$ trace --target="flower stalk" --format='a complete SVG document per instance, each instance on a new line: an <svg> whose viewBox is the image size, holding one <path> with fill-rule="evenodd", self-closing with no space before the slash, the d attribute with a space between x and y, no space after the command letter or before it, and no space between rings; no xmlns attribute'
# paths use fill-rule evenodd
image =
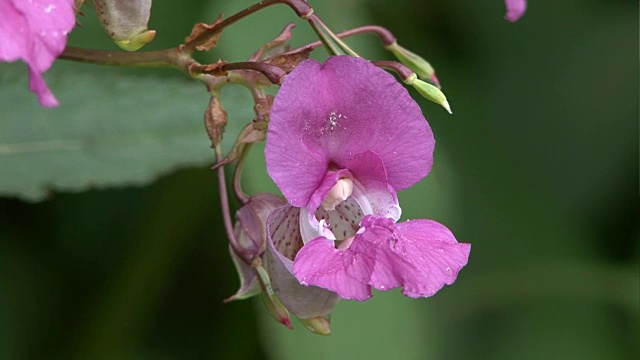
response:
<svg viewBox="0 0 640 360"><path fill-rule="evenodd" d="M317 16L313 15L308 21L310 25L320 40L322 44L330 55L341 55L342 53L336 46L331 38L326 35L324 30L317 21Z"/></svg>
<svg viewBox="0 0 640 360"><path fill-rule="evenodd" d="M396 40L395 36L387 29L381 26L373 25L369 25L365 26L362 26L346 30L335 34L340 39L356 35L363 34L371 34L377 36L385 47L394 43ZM314 49L324 44L319 40L314 42L309 43L287 52L284 54L289 54L298 52L304 49Z"/></svg>
<svg viewBox="0 0 640 360"><path fill-rule="evenodd" d="M239 248L237 240L235 236L233 227L226 184L225 172L223 166L216 168L218 179L218 186L223 217L223 221L226 233L233 251L237 254L243 254L242 249ZM215 148L215 153L216 161L221 161L223 156L221 144L217 144Z"/></svg>
<svg viewBox="0 0 640 360"><path fill-rule="evenodd" d="M252 144L247 144L241 151L241 153L235 168L233 180L233 185L234 193L236 197L240 203L245 204L249 201L249 196L243 191L241 183L242 172L245 161L249 153Z"/></svg>
<svg viewBox="0 0 640 360"><path fill-rule="evenodd" d="M73 47L67 46L60 57L62 59L103 65L120 66L158 68L163 67L187 70L188 66L196 62L189 55L181 51L179 47L156 51L130 52L101 50L97 50Z"/></svg>
<svg viewBox="0 0 640 360"><path fill-rule="evenodd" d="M321 39L325 42L325 46L331 43L331 41L335 42L339 48L347 54L356 57L360 57L357 53L348 46L341 38L331 31L329 27L316 15L312 14L309 18L309 22ZM329 35L329 39L326 39L325 33ZM334 55L338 55L341 53L334 52ZM336 51L335 48L333 51Z"/></svg>
<svg viewBox="0 0 640 360"><path fill-rule="evenodd" d="M247 8L216 24L209 29L199 34L197 38L193 39L191 43L185 46L184 51L189 54L193 53L197 48L199 46L207 42L211 37L216 37L228 26L250 15L267 7L277 4L283 4L288 6L295 12L297 16L305 20L313 13L313 9L303 0L264 0L266 1L261 1Z"/></svg>

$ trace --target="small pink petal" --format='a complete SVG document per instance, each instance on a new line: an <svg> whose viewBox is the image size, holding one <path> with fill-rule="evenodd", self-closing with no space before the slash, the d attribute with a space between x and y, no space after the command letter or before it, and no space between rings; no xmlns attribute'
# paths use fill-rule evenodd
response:
<svg viewBox="0 0 640 360"><path fill-rule="evenodd" d="M309 207L310 212L314 212L320 205L329 192L339 179L343 178L347 178L352 179L352 176L348 170L343 169L336 171L330 170L325 173L320 183L315 184L316 189L311 196L308 204L305 204L301 207Z"/></svg>
<svg viewBox="0 0 640 360"><path fill-rule="evenodd" d="M515 22L521 18L524 14L527 8L527 4L526 0L505 0L505 3L507 11L505 17L508 21Z"/></svg>
<svg viewBox="0 0 640 360"><path fill-rule="evenodd" d="M67 36L75 24L74 0L0 0L0 61L12 62L18 60L23 60L29 66L30 80L30 90L38 94L41 105L48 107L58 106L58 102L46 85L42 74L49 69L54 61L62 52L66 46Z"/></svg>
<svg viewBox="0 0 640 360"><path fill-rule="evenodd" d="M34 93L38 94L40 104L44 107L57 107L59 103L53 94L47 86L42 74L36 71L29 67L30 80L29 81L29 89Z"/></svg>
<svg viewBox="0 0 640 360"><path fill-rule="evenodd" d="M360 203L367 202L371 208L366 214L392 218L397 221L400 217L401 213L396 193L393 187L389 185L384 164L382 160L378 155L371 151L367 151L357 155L347 163L347 167L354 177L354 182L357 181L357 185L353 195Z"/></svg>

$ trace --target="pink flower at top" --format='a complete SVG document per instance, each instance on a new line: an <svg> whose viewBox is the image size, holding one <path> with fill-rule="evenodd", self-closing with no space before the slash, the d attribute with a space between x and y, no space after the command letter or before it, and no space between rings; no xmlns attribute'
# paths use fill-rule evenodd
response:
<svg viewBox="0 0 640 360"><path fill-rule="evenodd" d="M402 213L395 193L419 182L431 169L435 142L430 128L416 103L394 77L365 60L346 56L330 57L323 65L312 59L304 61L285 79L272 107L265 152L268 172L291 206L300 210L287 217L269 217L268 224L270 239L278 250L293 260L293 273L302 284L328 289L347 299L365 300L371 297L371 287L384 291L401 286L405 295L412 297L426 297L432 295L446 284L454 283L458 272L467 262L470 244L458 244L451 232L442 225L430 220L416 220L395 224ZM300 231L278 230L291 228L292 222L298 222Z"/></svg>
<svg viewBox="0 0 640 360"><path fill-rule="evenodd" d="M10 62L22 60L28 65L30 77L30 90L38 94L40 105L47 107L57 106L58 102L47 86L42 75L46 71L50 68L53 62L62 52L66 46L67 36L75 24L74 0L0 0L0 61Z"/></svg>
<svg viewBox="0 0 640 360"><path fill-rule="evenodd" d="M524 14L526 10L527 6L526 0L505 0L505 3L507 11L505 17L508 21L515 22L521 18Z"/></svg>

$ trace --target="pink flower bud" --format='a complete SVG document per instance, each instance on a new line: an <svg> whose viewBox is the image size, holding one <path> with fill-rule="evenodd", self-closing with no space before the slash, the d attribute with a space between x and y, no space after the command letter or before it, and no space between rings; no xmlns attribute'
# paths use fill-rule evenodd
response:
<svg viewBox="0 0 640 360"><path fill-rule="evenodd" d="M248 203L243 206L236 214L236 222L234 230L235 239L229 240L235 243L230 246L232 258L240 279L240 288L235 294L224 301L230 301L244 299L260 293L261 289L257 276L258 269L262 262L260 257L264 252L266 244L266 224L267 218L272 211L286 203L281 197L267 193L263 193L251 197ZM268 275L262 280L263 286L269 283Z"/></svg>
<svg viewBox="0 0 640 360"><path fill-rule="evenodd" d="M236 214L237 221L234 230L236 239L235 249L240 252L238 254L246 263L250 264L254 259L262 254L265 250L267 238L266 229L266 222L269 215L273 210L286 204L284 199L273 194L267 193L262 193L251 197L248 203L238 210Z"/></svg>

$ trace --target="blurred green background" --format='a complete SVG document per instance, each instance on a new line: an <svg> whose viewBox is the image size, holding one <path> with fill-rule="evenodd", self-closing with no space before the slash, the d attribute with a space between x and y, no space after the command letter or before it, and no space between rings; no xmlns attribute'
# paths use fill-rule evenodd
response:
<svg viewBox="0 0 640 360"><path fill-rule="evenodd" d="M638 193L638 3L631 1L597 0L531 1L526 15L515 25L503 20L503 1L311 0L316 12L336 31L373 22L393 30L402 45L428 58L435 67L455 115L417 97L437 139L435 166L427 179L399 195L405 218L431 218L448 225L460 241L473 243L470 260L455 284L428 299L405 299L399 292L379 293L365 303L343 301L336 307L332 320L334 334L327 338L310 334L296 321L292 332L270 319L259 299L223 304L222 300L235 292L238 282L221 225L216 178L208 168L212 155L204 140L199 164L171 172L150 185L51 193L45 201L32 203L9 197L0 198L0 359L76 358L81 359L367 359L631 359L640 357L639 258L640 211ZM159 35L147 49L160 49L180 43L195 22L212 22L221 11L229 15L253 3L247 0L196 2L155 1L150 25ZM227 29L220 39L220 46L202 59L240 61L296 17L285 6L276 6ZM70 45L116 49L95 23L93 12L87 9L81 26L71 34ZM170 70L135 70L76 64L86 72L110 72L128 80L185 78ZM274 191L258 148L252 154L244 183L249 192ZM244 99L248 109L231 108L227 142L235 137L234 130L251 120L246 94L231 88L222 101ZM377 39L365 37L349 42L371 59L391 58L379 48ZM117 121L136 122L136 112L118 113L118 94L114 92L107 115ZM298 46L314 38L307 25L297 21L293 43ZM5 107L0 121L31 121L22 109ZM69 65L59 60L46 77L55 83L63 82L57 72ZM201 97L186 105L200 115L206 107L206 93ZM19 86L34 112L40 111L24 83ZM125 164L133 154L123 151L117 160ZM77 93L95 91L78 85ZM92 117L78 119L91 125Z"/></svg>

